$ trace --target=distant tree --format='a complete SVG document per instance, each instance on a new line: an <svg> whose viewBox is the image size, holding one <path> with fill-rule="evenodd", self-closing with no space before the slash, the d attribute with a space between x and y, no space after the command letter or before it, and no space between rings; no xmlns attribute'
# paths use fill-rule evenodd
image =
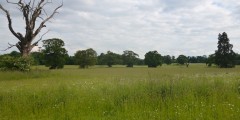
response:
<svg viewBox="0 0 240 120"><path fill-rule="evenodd" d="M138 65L145 65L144 60L144 59L137 58L135 64Z"/></svg>
<svg viewBox="0 0 240 120"><path fill-rule="evenodd" d="M80 68L88 68L90 66L94 66L96 64L97 60L97 55L96 51L91 48L90 48L86 50L80 50L75 53L75 56L76 64L78 64Z"/></svg>
<svg viewBox="0 0 240 120"><path fill-rule="evenodd" d="M172 64L172 59L170 55L165 55L167 56L163 56L163 62L168 65Z"/></svg>
<svg viewBox="0 0 240 120"><path fill-rule="evenodd" d="M127 67L133 67L133 65L136 61L137 57L138 57L140 56L132 51L128 50L127 50L125 51L124 51L122 56L123 62L123 64L127 65Z"/></svg>
<svg viewBox="0 0 240 120"><path fill-rule="evenodd" d="M145 54L145 59L144 60L146 65L148 65L148 67L156 67L160 65L162 65L162 58L160 54L156 51L149 51L149 52Z"/></svg>
<svg viewBox="0 0 240 120"><path fill-rule="evenodd" d="M172 59L172 63L176 63L176 61L175 56L172 56L171 59Z"/></svg>
<svg viewBox="0 0 240 120"><path fill-rule="evenodd" d="M188 63L188 57L187 57L184 55L179 55L177 59L176 59L178 64L183 65Z"/></svg>
<svg viewBox="0 0 240 120"><path fill-rule="evenodd" d="M107 51L107 54L105 54L104 60L108 66L108 67L112 67L112 65L116 64L117 58L116 59L116 54L110 51Z"/></svg>
<svg viewBox="0 0 240 120"><path fill-rule="evenodd" d="M75 65L75 57L73 56L67 55L66 60L66 65Z"/></svg>
<svg viewBox="0 0 240 120"><path fill-rule="evenodd" d="M21 53L20 53L16 51L12 51L9 55L13 57L21 57Z"/></svg>
<svg viewBox="0 0 240 120"><path fill-rule="evenodd" d="M65 45L63 40L56 38L52 38L54 39L43 40L43 47L46 49L42 50L45 62L45 65L51 69L59 69L64 67L65 61L67 55L67 51L64 47L63 49L64 45Z"/></svg>
<svg viewBox="0 0 240 120"><path fill-rule="evenodd" d="M215 54L212 54L210 55L209 56L207 59L206 64L208 67L211 67L214 62L215 64Z"/></svg>
<svg viewBox="0 0 240 120"><path fill-rule="evenodd" d="M236 54L235 60L235 64L238 65L240 65L240 54Z"/></svg>
<svg viewBox="0 0 240 120"><path fill-rule="evenodd" d="M102 53L98 56L97 57L97 65L106 65L106 61L103 59L105 59L105 55L106 54Z"/></svg>
<svg viewBox="0 0 240 120"><path fill-rule="evenodd" d="M235 67L235 62L234 64L235 57L236 55L232 49L233 47L233 45L229 43L229 39L227 35L227 33L223 32L221 35L219 32L218 41L218 50L215 51L215 61L216 65L217 65L221 68L228 68Z"/></svg>
<svg viewBox="0 0 240 120"><path fill-rule="evenodd" d="M42 52L31 52L30 56L33 58L33 61L35 65L44 65L44 56Z"/></svg>

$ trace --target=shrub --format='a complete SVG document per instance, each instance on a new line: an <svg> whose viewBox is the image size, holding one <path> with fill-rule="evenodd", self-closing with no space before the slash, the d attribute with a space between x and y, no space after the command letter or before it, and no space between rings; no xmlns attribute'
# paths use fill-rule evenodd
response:
<svg viewBox="0 0 240 120"><path fill-rule="evenodd" d="M10 70L17 71L30 71L30 67L33 62L32 58L28 57L14 57L7 55L3 56L1 56L0 59L0 69L4 71Z"/></svg>

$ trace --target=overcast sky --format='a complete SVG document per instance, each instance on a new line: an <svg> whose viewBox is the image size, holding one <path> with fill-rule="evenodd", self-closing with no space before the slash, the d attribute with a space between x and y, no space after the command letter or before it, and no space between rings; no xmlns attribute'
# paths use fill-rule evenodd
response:
<svg viewBox="0 0 240 120"><path fill-rule="evenodd" d="M131 50L139 54L141 58L144 58L144 54L149 51L156 50L163 55L172 55L177 56L181 54L187 55L189 56L208 55L214 52L217 48L218 34L223 32L227 32L231 44L234 44L233 51L240 53L240 0L64 0L64 5L54 19L47 23L47 28L42 31L42 35L46 30L51 30L48 34L44 36L44 39L57 38L63 39L66 45L65 47L70 55L72 55L78 50L92 48L97 51L98 54L105 53L109 50L117 53L122 54L124 50ZM5 49L9 43L16 43L17 39L12 35L7 27L7 20L4 13L1 10L0 15L0 36L1 40L0 49ZM24 32L24 25L23 18L15 8L17 7L7 5L5 0L1 0L0 3L8 9L12 15L14 29L20 32ZM61 2L55 0L54 4L47 6L49 11L61 3ZM12 49L5 52L0 52L2 54L17 49Z"/></svg>

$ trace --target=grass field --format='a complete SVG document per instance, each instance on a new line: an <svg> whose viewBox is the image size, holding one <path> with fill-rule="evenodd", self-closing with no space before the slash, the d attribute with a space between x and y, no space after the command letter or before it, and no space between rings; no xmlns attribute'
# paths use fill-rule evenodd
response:
<svg viewBox="0 0 240 120"><path fill-rule="evenodd" d="M120 66L115 66L112 68L107 68L102 66L98 66L88 69L78 69L78 66L67 66L61 70L49 70L44 67L34 67L32 71L27 73L15 72L0 72L0 120L239 120L240 116L240 66L232 69L209 68L202 64L193 64L188 68L175 65L169 66L164 66L157 68L149 68L140 66L132 68L127 68Z"/></svg>

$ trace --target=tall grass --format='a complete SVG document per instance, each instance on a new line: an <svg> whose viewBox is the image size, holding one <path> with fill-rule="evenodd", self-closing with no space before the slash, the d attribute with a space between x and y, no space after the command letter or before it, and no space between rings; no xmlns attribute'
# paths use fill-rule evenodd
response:
<svg viewBox="0 0 240 120"><path fill-rule="evenodd" d="M238 120L240 117L240 67L230 69L208 68L203 65L193 65L188 68L177 66L165 66L155 69L151 69L144 67L129 68L121 67L110 68L98 67L87 69L77 69L77 66L68 66L62 70L56 70L50 71L42 67L35 68L32 72L27 73L17 72L0 72L0 120L31 120L35 119L44 120L122 120L130 119L128 120L162 120L168 119L173 120L190 120L194 119L205 120L210 120L214 119L219 120Z"/></svg>

